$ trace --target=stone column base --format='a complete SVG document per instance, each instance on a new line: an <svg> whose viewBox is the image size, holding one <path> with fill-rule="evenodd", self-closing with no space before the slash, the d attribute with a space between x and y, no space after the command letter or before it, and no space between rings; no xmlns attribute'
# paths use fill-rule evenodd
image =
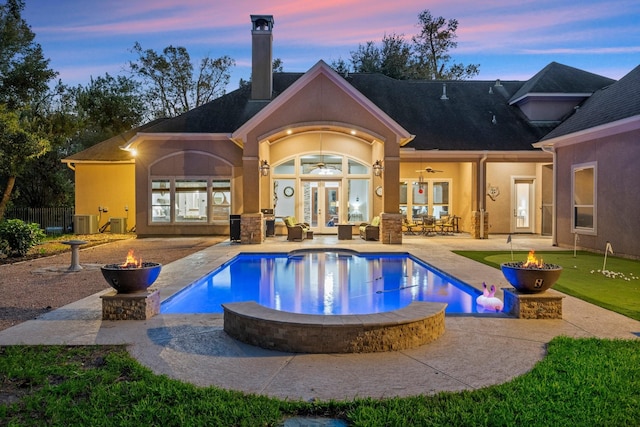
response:
<svg viewBox="0 0 640 427"><path fill-rule="evenodd" d="M241 243L246 244L259 244L263 243L265 236L265 226L262 212L256 213L246 213L241 215Z"/></svg>
<svg viewBox="0 0 640 427"><path fill-rule="evenodd" d="M146 291L128 294L117 293L115 290L101 296L102 302L102 320L146 320L160 313L160 296L158 290L150 292Z"/></svg>
<svg viewBox="0 0 640 427"><path fill-rule="evenodd" d="M390 213L381 213L380 231L379 236L379 241L384 244L402 244L402 227L403 215L399 213L398 214Z"/></svg>
<svg viewBox="0 0 640 427"><path fill-rule="evenodd" d="M522 293L513 288L503 288L504 302L504 312L523 319L562 319L562 300L565 296L553 291L548 291L532 294L528 294Z"/></svg>

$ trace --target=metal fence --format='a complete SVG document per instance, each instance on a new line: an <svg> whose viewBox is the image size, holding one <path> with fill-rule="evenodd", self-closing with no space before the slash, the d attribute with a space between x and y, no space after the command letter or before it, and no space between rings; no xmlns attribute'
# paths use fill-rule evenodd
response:
<svg viewBox="0 0 640 427"><path fill-rule="evenodd" d="M61 207L59 208L12 208L7 210L5 214L5 219L19 219L29 223L38 223L46 234L61 234L73 232L74 207Z"/></svg>

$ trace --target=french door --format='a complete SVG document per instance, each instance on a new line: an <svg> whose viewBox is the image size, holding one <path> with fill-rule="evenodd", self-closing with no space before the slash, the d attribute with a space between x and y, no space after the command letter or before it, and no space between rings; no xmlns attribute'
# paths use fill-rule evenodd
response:
<svg viewBox="0 0 640 427"><path fill-rule="evenodd" d="M512 206L513 214L512 227L512 232L517 233L533 233L535 224L534 193L534 178L513 178L512 183Z"/></svg>
<svg viewBox="0 0 640 427"><path fill-rule="evenodd" d="M340 214L341 180L306 180L302 182L303 190L303 203L304 221L310 224L312 230L319 234L337 234L337 225L341 220Z"/></svg>

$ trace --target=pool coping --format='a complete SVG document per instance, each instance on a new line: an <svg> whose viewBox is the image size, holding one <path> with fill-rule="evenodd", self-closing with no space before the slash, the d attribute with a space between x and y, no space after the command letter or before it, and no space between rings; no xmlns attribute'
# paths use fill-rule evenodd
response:
<svg viewBox="0 0 640 427"><path fill-rule="evenodd" d="M434 341L445 333L445 303L415 301L400 309L378 313L330 316L287 312L276 310L260 305L254 301L222 304L224 312L224 331L230 336L242 342L271 350L299 353L364 353L405 350L418 347Z"/></svg>

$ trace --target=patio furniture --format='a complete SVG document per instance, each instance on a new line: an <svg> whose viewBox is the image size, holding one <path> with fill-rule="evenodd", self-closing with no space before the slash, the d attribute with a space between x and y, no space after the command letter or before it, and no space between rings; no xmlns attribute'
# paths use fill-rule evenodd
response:
<svg viewBox="0 0 640 427"><path fill-rule="evenodd" d="M449 215L441 217L436 223L436 227L437 226L441 234L452 234L455 229L455 223L456 219L455 215Z"/></svg>
<svg viewBox="0 0 640 427"><path fill-rule="evenodd" d="M414 235L416 234L414 229L420 227L420 225L419 224L412 221L410 221L406 218L403 219L402 229L403 233L408 234Z"/></svg>
<svg viewBox="0 0 640 427"><path fill-rule="evenodd" d="M291 216L283 217L283 220L287 228L288 235L287 240L290 241L301 241L308 237L308 232L310 231L310 227L308 223L303 223L297 222L296 218Z"/></svg>
<svg viewBox="0 0 640 427"><path fill-rule="evenodd" d="M370 223L362 223L359 227L359 233L361 238L365 240L379 240L379 230L380 218L379 216L375 216Z"/></svg>
<svg viewBox="0 0 640 427"><path fill-rule="evenodd" d="M352 224L337 224L338 230L338 240L351 240L352 238Z"/></svg>
<svg viewBox="0 0 640 427"><path fill-rule="evenodd" d="M434 217L430 215L422 215L421 218L421 231L423 235L427 236L433 233L435 234L436 230L436 222Z"/></svg>

